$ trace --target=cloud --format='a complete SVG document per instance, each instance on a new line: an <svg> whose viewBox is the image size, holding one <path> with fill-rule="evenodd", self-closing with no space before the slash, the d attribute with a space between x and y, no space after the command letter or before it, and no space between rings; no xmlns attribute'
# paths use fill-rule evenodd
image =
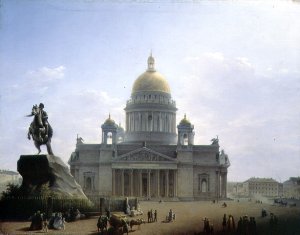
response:
<svg viewBox="0 0 300 235"><path fill-rule="evenodd" d="M231 120L227 123L230 128L234 128L249 127L256 127L265 126L263 125L267 122L266 121L264 118L255 116L252 114L246 113L242 113L232 120Z"/></svg>
<svg viewBox="0 0 300 235"><path fill-rule="evenodd" d="M65 75L65 67L61 65L57 67L51 68L45 66L37 69L35 70L31 70L26 73L26 77L35 81L46 82L51 82L63 79Z"/></svg>
<svg viewBox="0 0 300 235"><path fill-rule="evenodd" d="M300 75L296 70L271 65L259 73L256 64L244 56L230 57L220 52L208 52L196 57L185 57L184 62L186 70L185 77L181 81L180 95L175 94L174 98L177 102L179 121L187 109L189 111L188 116L195 128L195 144L210 144L209 140L217 135L219 136L221 148L225 148L231 162L233 167L229 170L231 178L245 178L252 174L254 168L256 176L266 176L274 172L286 178L297 173L296 169L285 173L279 171L281 163L287 157L293 160L296 165L300 163L297 157L300 153L298 129L300 129L300 122L296 121L300 114ZM266 172L266 164L275 170ZM239 169L244 169L242 173Z"/></svg>

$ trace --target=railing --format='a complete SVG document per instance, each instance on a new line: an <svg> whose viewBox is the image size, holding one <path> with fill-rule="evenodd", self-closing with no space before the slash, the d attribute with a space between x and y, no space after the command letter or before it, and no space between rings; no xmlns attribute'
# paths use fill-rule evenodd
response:
<svg viewBox="0 0 300 235"><path fill-rule="evenodd" d="M46 214L49 218L52 213L59 212L63 213L67 211L72 208L77 209L82 213L91 212L98 212L105 213L105 210L114 211L124 211L126 207L125 198L106 198L96 195L88 196L89 200L79 198L45 197L32 197L26 198L20 197L2 198L0 201L0 219L11 219L22 220L27 219L31 216L38 211ZM129 198L128 203L130 207L134 206L137 207L137 198Z"/></svg>
<svg viewBox="0 0 300 235"><path fill-rule="evenodd" d="M31 216L38 211L45 213L49 216L54 212L65 212L69 209L73 207L74 208L79 209L79 211L93 211L93 205L90 201L86 199L74 198L73 199L69 198L64 198L54 197L56 198L48 197L29 197L25 198L21 197L16 198L17 197L5 198L1 199L0 204L0 219L27 219Z"/></svg>

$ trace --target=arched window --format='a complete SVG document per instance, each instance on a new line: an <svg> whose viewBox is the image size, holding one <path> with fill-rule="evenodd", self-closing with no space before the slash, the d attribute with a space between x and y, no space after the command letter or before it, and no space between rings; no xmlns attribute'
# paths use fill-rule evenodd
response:
<svg viewBox="0 0 300 235"><path fill-rule="evenodd" d="M188 138L187 134L184 134L183 137L183 145L188 145Z"/></svg>
<svg viewBox="0 0 300 235"><path fill-rule="evenodd" d="M207 192L207 183L206 179L202 179L201 184L201 192Z"/></svg>
<svg viewBox="0 0 300 235"><path fill-rule="evenodd" d="M112 143L112 134L113 133L109 132L107 134L107 143L105 144L111 145Z"/></svg>
<svg viewBox="0 0 300 235"><path fill-rule="evenodd" d="M86 190L91 190L92 188L92 184L91 177L88 177L86 178L85 187Z"/></svg>

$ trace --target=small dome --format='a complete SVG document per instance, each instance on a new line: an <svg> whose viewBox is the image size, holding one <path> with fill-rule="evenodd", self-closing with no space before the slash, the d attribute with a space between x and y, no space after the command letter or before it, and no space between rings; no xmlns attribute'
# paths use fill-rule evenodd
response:
<svg viewBox="0 0 300 235"><path fill-rule="evenodd" d="M133 85L132 92L132 94L143 91L155 91L164 92L170 94L170 88L168 83L164 77L158 72L156 71L154 66L155 62L154 58L150 55L147 62L148 62L148 69L136 79Z"/></svg>
<svg viewBox="0 0 300 235"><path fill-rule="evenodd" d="M110 115L109 113L109 118L105 120L107 121L104 122L104 125L115 125L115 121L113 119L112 120Z"/></svg>
<svg viewBox="0 0 300 235"><path fill-rule="evenodd" d="M181 120L179 125L191 126L191 122L186 118L186 114L185 114L183 119Z"/></svg>

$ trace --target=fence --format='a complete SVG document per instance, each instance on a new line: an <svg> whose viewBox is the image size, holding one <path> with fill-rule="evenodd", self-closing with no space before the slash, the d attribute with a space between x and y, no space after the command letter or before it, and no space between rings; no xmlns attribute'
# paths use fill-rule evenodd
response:
<svg viewBox="0 0 300 235"><path fill-rule="evenodd" d="M103 214L106 210L113 211L125 211L126 209L127 204L129 204L130 208L134 207L137 208L138 200L137 198L133 198L115 197L110 197L92 196L88 196L89 200L93 203L95 209L101 213Z"/></svg>
<svg viewBox="0 0 300 235"><path fill-rule="evenodd" d="M2 198L0 201L0 219L11 219L22 220L27 219L39 210L41 213L45 213L49 218L53 212L65 212L69 209L73 207L84 213L89 212L99 212L104 214L106 210L113 211L124 211L127 203L132 207L134 206L137 207L138 200L135 198L130 198L125 200L124 198L111 198L109 197L105 198L98 196L89 196L89 200L77 198L41 197L20 197Z"/></svg>
<svg viewBox="0 0 300 235"><path fill-rule="evenodd" d="M91 202L85 199L73 198L75 199L64 198L40 197L13 197L1 199L0 204L0 218L5 220L6 219L15 219L19 220L27 219L31 216L38 211L45 213L49 216L54 212L64 212L72 207L77 208L81 211L93 211L93 206Z"/></svg>

